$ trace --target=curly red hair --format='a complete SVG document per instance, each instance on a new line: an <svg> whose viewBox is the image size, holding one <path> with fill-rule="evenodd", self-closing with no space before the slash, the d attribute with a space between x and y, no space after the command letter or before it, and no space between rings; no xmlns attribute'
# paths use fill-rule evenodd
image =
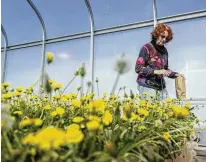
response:
<svg viewBox="0 0 206 162"><path fill-rule="evenodd" d="M168 42L172 40L173 38L173 33L171 28L164 24L158 24L155 28L151 33L152 40L156 40L163 32L164 34L164 31L167 31L168 33L168 37L166 38L166 42Z"/></svg>

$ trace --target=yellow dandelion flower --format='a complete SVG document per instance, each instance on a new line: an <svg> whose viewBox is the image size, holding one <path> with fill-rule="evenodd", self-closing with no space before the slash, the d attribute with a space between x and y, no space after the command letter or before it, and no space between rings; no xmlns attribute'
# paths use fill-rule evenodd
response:
<svg viewBox="0 0 206 162"><path fill-rule="evenodd" d="M32 133L28 134L25 138L23 138L22 142L24 145L29 144L33 145L37 144L37 140L35 136L34 137L34 133Z"/></svg>
<svg viewBox="0 0 206 162"><path fill-rule="evenodd" d="M80 107L81 105L81 101L77 99L73 99L71 102L71 104L75 107Z"/></svg>
<svg viewBox="0 0 206 162"><path fill-rule="evenodd" d="M37 146L39 146L39 148L44 150L53 149L51 148L57 149L59 146L64 145L65 133L65 132L57 128L46 128L44 129L39 131L36 135L37 142Z"/></svg>
<svg viewBox="0 0 206 162"><path fill-rule="evenodd" d="M140 115L148 116L149 112L145 109L144 108L140 108L139 107L138 112Z"/></svg>
<svg viewBox="0 0 206 162"><path fill-rule="evenodd" d="M51 106L49 105L47 105L45 106L44 107L45 110L50 110L51 108Z"/></svg>
<svg viewBox="0 0 206 162"><path fill-rule="evenodd" d="M89 120L93 120L99 122L101 121L100 117L94 115L90 115L88 118Z"/></svg>
<svg viewBox="0 0 206 162"><path fill-rule="evenodd" d="M108 125L112 123L113 117L112 119L112 114L108 111L106 111L103 116L102 121L104 125Z"/></svg>
<svg viewBox="0 0 206 162"><path fill-rule="evenodd" d="M169 132L164 132L163 137L164 139L168 141L170 137L170 136Z"/></svg>
<svg viewBox="0 0 206 162"><path fill-rule="evenodd" d="M13 114L22 115L24 113L21 111L14 111Z"/></svg>
<svg viewBox="0 0 206 162"><path fill-rule="evenodd" d="M83 119L85 118L78 116L76 117L74 117L73 120L74 123L79 123L85 120Z"/></svg>
<svg viewBox="0 0 206 162"><path fill-rule="evenodd" d="M100 128L100 123L96 121L92 120L94 121L90 121L86 123L87 129L90 130L96 130Z"/></svg>
<svg viewBox="0 0 206 162"><path fill-rule="evenodd" d="M22 92L23 90L23 88L22 87L18 87L15 89L19 92Z"/></svg>
<svg viewBox="0 0 206 162"><path fill-rule="evenodd" d="M17 91L15 93L14 91L14 96L20 97L21 96L21 92Z"/></svg>
<svg viewBox="0 0 206 162"><path fill-rule="evenodd" d="M68 129L65 137L66 139L66 143L79 143L84 139L84 135L80 129L71 129L73 130L69 129Z"/></svg>
<svg viewBox="0 0 206 162"><path fill-rule="evenodd" d="M53 97L54 99L58 100L62 97L59 95L54 95Z"/></svg>
<svg viewBox="0 0 206 162"><path fill-rule="evenodd" d="M41 119L37 118L35 119L34 120L34 125L37 126L41 126L43 122Z"/></svg>
<svg viewBox="0 0 206 162"><path fill-rule="evenodd" d="M80 126L77 124L71 124L65 129L69 130L80 129Z"/></svg>
<svg viewBox="0 0 206 162"><path fill-rule="evenodd" d="M141 120L140 116L132 112L131 115L131 120Z"/></svg>
<svg viewBox="0 0 206 162"><path fill-rule="evenodd" d="M65 97L61 97L61 101L66 102L69 100Z"/></svg>
<svg viewBox="0 0 206 162"><path fill-rule="evenodd" d="M55 90L57 90L61 88L62 86L62 84L60 83L53 83L51 87Z"/></svg>
<svg viewBox="0 0 206 162"><path fill-rule="evenodd" d="M10 86L10 83L6 82L5 82L1 84L3 88L6 88Z"/></svg>
<svg viewBox="0 0 206 162"><path fill-rule="evenodd" d="M54 111L49 114L54 117L55 115L56 117L57 113L58 112Z"/></svg>
<svg viewBox="0 0 206 162"><path fill-rule="evenodd" d="M100 99L92 101L91 101L88 106L90 110L90 111L94 111L101 112L103 113L105 108L105 104L104 100Z"/></svg>
<svg viewBox="0 0 206 162"><path fill-rule="evenodd" d="M189 109L192 107L191 103L192 102L188 101L185 103L185 107Z"/></svg>
<svg viewBox="0 0 206 162"><path fill-rule="evenodd" d="M47 63L49 64L53 61L54 55L53 53L49 52L48 51L46 55L47 57Z"/></svg>
<svg viewBox="0 0 206 162"><path fill-rule="evenodd" d="M141 131L146 130L146 127L143 125L142 125L138 127L138 130Z"/></svg>
<svg viewBox="0 0 206 162"><path fill-rule="evenodd" d="M178 117L185 117L189 115L189 112L187 108L185 108L178 106L173 106L172 108L175 116Z"/></svg>
<svg viewBox="0 0 206 162"><path fill-rule="evenodd" d="M172 101L172 99L171 98L167 98L164 100L168 103L171 103Z"/></svg>
<svg viewBox="0 0 206 162"><path fill-rule="evenodd" d="M56 109L56 113L59 115L63 115L65 113L65 109L60 107L57 107Z"/></svg>
<svg viewBox="0 0 206 162"><path fill-rule="evenodd" d="M11 94L13 93L5 93L7 94L2 94L3 99L11 99L13 95Z"/></svg>
<svg viewBox="0 0 206 162"><path fill-rule="evenodd" d="M55 83L55 81L53 80L48 80L48 83L51 84Z"/></svg>
<svg viewBox="0 0 206 162"><path fill-rule="evenodd" d="M141 106L146 106L147 104L148 103L144 100L140 100L139 103Z"/></svg>
<svg viewBox="0 0 206 162"><path fill-rule="evenodd" d="M25 119L23 120L19 123L20 128L21 127L22 128L29 125L32 125L33 121L32 119Z"/></svg>

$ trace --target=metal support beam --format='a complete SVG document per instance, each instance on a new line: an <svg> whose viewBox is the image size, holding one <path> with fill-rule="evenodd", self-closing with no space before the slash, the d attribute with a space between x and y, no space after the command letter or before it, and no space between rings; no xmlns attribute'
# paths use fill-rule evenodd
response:
<svg viewBox="0 0 206 162"><path fill-rule="evenodd" d="M107 34L111 33L118 32L140 28L152 26L154 25L154 21L152 20L147 20L149 21L145 21L128 24L114 27L97 30L94 31L94 36L103 34ZM191 13L180 14L172 16L165 17L157 19L158 23L170 23L187 20L206 17L206 10L199 10L201 11L189 12ZM46 44L59 42L76 39L81 38L89 37L91 36L90 32L83 32L85 33L80 33L66 36L49 39L45 40L45 42ZM7 50L11 50L28 47L41 45L41 42L43 41L36 41L34 42L26 43L22 44L14 45L8 47ZM3 51L3 48L2 49Z"/></svg>
<svg viewBox="0 0 206 162"><path fill-rule="evenodd" d="M156 27L157 23L157 13L156 0L153 0L153 13L154 25L154 29Z"/></svg>
<svg viewBox="0 0 206 162"><path fill-rule="evenodd" d="M45 52L46 36L46 30L44 22L42 17L41 16L41 15L35 6L32 2L31 0L26 0L35 13L38 18L38 19L40 22L42 30L42 41L38 41L40 42L36 44L41 45L42 45L42 53L41 68L41 72L40 76L42 76L39 78L42 78L41 81L41 85L43 85L43 78L44 73L45 69Z"/></svg>
<svg viewBox="0 0 206 162"><path fill-rule="evenodd" d="M85 3L88 10L90 23L90 59L91 75L91 83L92 81L91 88L91 92L93 92L94 88L94 29L95 31L94 24L94 20L92 10L90 5L89 0L85 0Z"/></svg>
<svg viewBox="0 0 206 162"><path fill-rule="evenodd" d="M7 52L8 42L7 35L3 26L2 24L1 26L1 31L4 37L4 49L3 47L4 55L5 55L4 58L3 62L4 66L3 64L2 74L3 72L1 80L2 83L5 82L6 71L7 63Z"/></svg>

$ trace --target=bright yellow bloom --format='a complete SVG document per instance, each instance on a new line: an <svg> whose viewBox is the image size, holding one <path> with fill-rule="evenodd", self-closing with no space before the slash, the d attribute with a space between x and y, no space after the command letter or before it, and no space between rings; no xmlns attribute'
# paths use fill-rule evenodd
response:
<svg viewBox="0 0 206 162"><path fill-rule="evenodd" d="M100 99L92 101L91 101L88 106L90 110L90 111L94 111L101 112L103 113L105 108L105 104L104 100Z"/></svg>
<svg viewBox="0 0 206 162"><path fill-rule="evenodd" d="M172 101L172 99L171 98L167 98L164 100L168 103L171 103Z"/></svg>
<svg viewBox="0 0 206 162"><path fill-rule="evenodd" d="M54 55L53 53L49 52L48 51L46 55L47 57L47 63L49 64L53 61Z"/></svg>
<svg viewBox="0 0 206 162"><path fill-rule="evenodd" d="M78 116L76 117L74 117L73 120L74 123L79 123L85 120L83 119L85 118Z"/></svg>
<svg viewBox="0 0 206 162"><path fill-rule="evenodd" d="M23 90L23 88L22 87L18 87L15 89L19 92L22 92Z"/></svg>
<svg viewBox="0 0 206 162"><path fill-rule="evenodd" d="M10 86L10 83L6 82L5 82L1 84L3 88L6 88Z"/></svg>
<svg viewBox="0 0 206 162"><path fill-rule="evenodd" d="M24 113L21 111L14 111L13 114L22 115Z"/></svg>
<svg viewBox="0 0 206 162"><path fill-rule="evenodd" d="M41 119L37 118L35 119L34 120L34 124L35 126L39 126L42 125L43 121Z"/></svg>
<svg viewBox="0 0 206 162"><path fill-rule="evenodd" d="M81 105L81 101L77 99L73 99L71 102L71 104L75 107L80 107Z"/></svg>
<svg viewBox="0 0 206 162"><path fill-rule="evenodd" d="M103 116L102 121L104 125L108 125L112 123L113 117L112 119L112 114L108 111L106 111Z"/></svg>
<svg viewBox="0 0 206 162"><path fill-rule="evenodd" d="M80 129L68 129L65 137L66 139L66 143L79 143L84 139L84 135Z"/></svg>
<svg viewBox="0 0 206 162"><path fill-rule="evenodd" d="M183 107L177 106L173 106L172 108L175 116L180 117L185 117L189 115L189 113L188 109Z"/></svg>
<svg viewBox="0 0 206 162"><path fill-rule="evenodd" d="M55 81L53 80L48 80L48 83L51 84L55 83Z"/></svg>
<svg viewBox="0 0 206 162"><path fill-rule="evenodd" d="M131 120L141 120L141 117L138 115L132 112L131 115Z"/></svg>
<svg viewBox="0 0 206 162"><path fill-rule="evenodd" d="M13 93L15 94L14 95L18 97L21 96L21 92L17 91Z"/></svg>
<svg viewBox="0 0 206 162"><path fill-rule="evenodd" d="M67 130L75 130L73 129L77 130L75 129L80 129L80 126L77 124L70 124L67 128Z"/></svg>
<svg viewBox="0 0 206 162"><path fill-rule="evenodd" d="M92 120L94 121L90 121L86 123L87 129L90 130L95 130L99 129L100 125L100 123L96 121Z"/></svg>
<svg viewBox="0 0 206 162"><path fill-rule="evenodd" d="M33 145L37 144L37 140L34 135L34 133L31 133L27 135L22 141L22 143L26 145L26 144L30 144Z"/></svg>
<svg viewBox="0 0 206 162"><path fill-rule="evenodd" d="M139 126L138 129L139 131L146 130L146 127L143 125Z"/></svg>
<svg viewBox="0 0 206 162"><path fill-rule="evenodd" d="M56 117L57 113L58 112L54 111L49 114L54 117L55 115Z"/></svg>
<svg viewBox="0 0 206 162"><path fill-rule="evenodd" d="M66 102L69 100L65 97L61 97L61 101Z"/></svg>
<svg viewBox="0 0 206 162"><path fill-rule="evenodd" d="M42 121L43 122L41 119L37 118L33 118L31 119L25 119L20 122L19 126L22 128L26 126L33 125L38 126L42 125Z"/></svg>
<svg viewBox="0 0 206 162"><path fill-rule="evenodd" d="M140 108L139 107L138 112L140 115L148 116L149 112L145 109L144 108Z"/></svg>
<svg viewBox="0 0 206 162"><path fill-rule="evenodd" d="M63 115L65 112L64 108L58 107L57 106L56 111L57 115Z"/></svg>
<svg viewBox="0 0 206 162"><path fill-rule="evenodd" d="M51 87L55 90L57 90L61 88L62 86L62 84L60 83L53 83Z"/></svg>
<svg viewBox="0 0 206 162"><path fill-rule="evenodd" d="M54 95L53 98L57 100L59 100L61 98L60 95Z"/></svg>
<svg viewBox="0 0 206 162"><path fill-rule="evenodd" d="M50 110L51 108L51 106L49 105L47 105L45 106L44 107L45 110Z"/></svg>
<svg viewBox="0 0 206 162"><path fill-rule="evenodd" d="M102 121L101 120L100 117L93 115L91 115L87 118L90 120L94 120L98 122Z"/></svg>
<svg viewBox="0 0 206 162"><path fill-rule="evenodd" d="M60 146L65 144L65 132L57 128L46 128L44 129L39 131L36 135L36 142L37 140L36 144L40 147L38 148L45 150L52 149L52 148L56 149Z"/></svg>
<svg viewBox="0 0 206 162"><path fill-rule="evenodd" d="M147 96L148 94L148 92L143 92L143 95Z"/></svg>
<svg viewBox="0 0 206 162"><path fill-rule="evenodd" d="M164 132L163 137L164 139L168 141L170 137L170 136L169 132Z"/></svg>
<svg viewBox="0 0 206 162"><path fill-rule="evenodd" d="M12 95L13 97L12 93L5 93L7 94L2 94L3 99L11 99Z"/></svg>
<svg viewBox="0 0 206 162"><path fill-rule="evenodd" d="M32 119L25 119L23 120L19 123L20 128L21 127L22 128L29 125L32 125L33 121Z"/></svg>
<svg viewBox="0 0 206 162"><path fill-rule="evenodd" d="M185 103L185 107L189 109L192 107L191 103L192 102L188 101Z"/></svg>
<svg viewBox="0 0 206 162"><path fill-rule="evenodd" d="M144 100L140 100L139 103L141 106L146 106L147 104L148 103Z"/></svg>

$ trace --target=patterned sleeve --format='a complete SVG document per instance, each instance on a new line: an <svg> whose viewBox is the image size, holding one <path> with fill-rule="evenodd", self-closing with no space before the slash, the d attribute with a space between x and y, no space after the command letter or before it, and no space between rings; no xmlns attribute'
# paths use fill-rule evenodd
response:
<svg viewBox="0 0 206 162"><path fill-rule="evenodd" d="M149 76L154 74L154 69L150 68L151 67L146 67L146 63L149 57L149 55L148 51L145 46L143 46L140 51L139 56L137 59L135 69L136 73L140 74L144 76Z"/></svg>

